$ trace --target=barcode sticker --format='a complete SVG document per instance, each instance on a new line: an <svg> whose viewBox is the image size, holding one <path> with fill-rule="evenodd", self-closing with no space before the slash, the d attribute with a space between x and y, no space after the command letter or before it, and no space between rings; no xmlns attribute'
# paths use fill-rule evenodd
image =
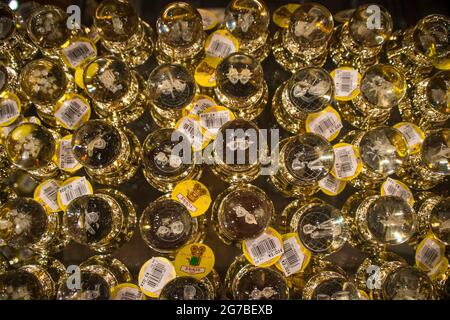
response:
<svg viewBox="0 0 450 320"><path fill-rule="evenodd" d="M62 49L63 54L65 58L66 63L72 68L76 68L89 59L95 57L97 53L94 45L87 39L84 41L75 41L68 45L66 48Z"/></svg>
<svg viewBox="0 0 450 320"><path fill-rule="evenodd" d="M139 286L144 293L148 296L153 297L158 297L163 287L170 281L176 277L175 269L173 265L170 261L165 258L159 257L153 257L143 265L139 273L138 282Z"/></svg>
<svg viewBox="0 0 450 320"><path fill-rule="evenodd" d="M343 68L338 68L331 72L331 76L333 77L335 86L335 96L337 100L347 101L353 99L359 92L359 81L361 77L357 70L347 67L341 67Z"/></svg>
<svg viewBox="0 0 450 320"><path fill-rule="evenodd" d="M342 122L339 115L336 110L331 107L327 107L326 109L318 113L309 114L306 121L306 131L314 133L322 136L330 141L336 138L343 126Z"/></svg>
<svg viewBox="0 0 450 320"><path fill-rule="evenodd" d="M344 189L346 185L346 182L338 179L333 176L332 174L328 174L325 178L321 179L318 184L321 191L330 196L334 196L340 194Z"/></svg>
<svg viewBox="0 0 450 320"><path fill-rule="evenodd" d="M67 180L58 190L58 202L62 208L66 208L70 202L79 197L88 194L92 194L92 188L90 184L85 177L72 177Z"/></svg>
<svg viewBox="0 0 450 320"><path fill-rule="evenodd" d="M139 287L133 284L129 283L124 283L116 286L112 288L111 293L111 299L114 300L143 300L145 297L144 293L141 291Z"/></svg>
<svg viewBox="0 0 450 320"><path fill-rule="evenodd" d="M301 248L299 242L294 235L283 240L283 245L284 251L277 263L277 266L279 266L285 275L287 277L302 270L304 262L306 257Z"/></svg>
<svg viewBox="0 0 450 320"><path fill-rule="evenodd" d="M38 202L42 202L45 208L51 213L60 211L60 209L57 200L57 195L59 187L59 183L55 180L51 179L43 182L36 188L34 197Z"/></svg>
<svg viewBox="0 0 450 320"><path fill-rule="evenodd" d="M400 122L402 123L398 123L393 127L399 130L405 138L407 142L409 150L411 154L418 153L420 150L421 145L425 137L425 135L423 131L416 125L412 123L404 122Z"/></svg>
<svg viewBox="0 0 450 320"><path fill-rule="evenodd" d="M20 107L18 103L14 99L10 98L0 98L0 126L8 126L18 118L20 114Z"/></svg>
<svg viewBox="0 0 450 320"><path fill-rule="evenodd" d="M77 125L80 124L81 120L84 119L90 110L90 108L88 104L80 98L76 97L74 98L68 99L61 103L57 109L54 114L55 118L61 122L65 128L71 130L76 129Z"/></svg>
<svg viewBox="0 0 450 320"><path fill-rule="evenodd" d="M335 160L334 167L332 172L337 179L344 180L350 180L354 178L359 172L361 168L360 162L356 154L353 146L348 144L343 143L339 143L333 147L335 155Z"/></svg>
<svg viewBox="0 0 450 320"><path fill-rule="evenodd" d="M205 143L203 135L201 131L200 123L198 117L194 115L189 115L180 119L175 126L176 129L186 135L191 144L194 151L200 150L205 146L207 146L203 144Z"/></svg>
<svg viewBox="0 0 450 320"><path fill-rule="evenodd" d="M71 141L72 139L72 135L64 137L60 140L59 146L58 161L58 167L62 170L66 171L71 172L81 169L82 165L77 161L73 153L72 145Z"/></svg>
<svg viewBox="0 0 450 320"><path fill-rule="evenodd" d="M402 182L388 177L381 187L381 192L380 192L382 196L387 195L397 196L402 198L412 205L414 204L414 200L413 195L410 189L404 184Z"/></svg>
<svg viewBox="0 0 450 320"><path fill-rule="evenodd" d="M435 269L440 263L443 257L443 251L437 240L432 237L427 237L420 243L416 252L416 260L422 264L427 268L431 270Z"/></svg>
<svg viewBox="0 0 450 320"><path fill-rule="evenodd" d="M191 104L183 110L184 114L185 115L192 114L196 115L200 115L202 113L208 108L217 105L217 104L211 97L204 95L199 95L197 96L196 96Z"/></svg>
<svg viewBox="0 0 450 320"><path fill-rule="evenodd" d="M210 30L214 28L218 23L218 20L214 13L206 9L202 9L200 8L198 9L197 9L200 14L202 19L203 29L206 30Z"/></svg>
<svg viewBox="0 0 450 320"><path fill-rule="evenodd" d="M221 106L214 106L207 109L202 113L200 115L200 126L206 130L205 135L207 138L214 139L216 136L220 128L227 122L236 118L230 110L225 107Z"/></svg>
<svg viewBox="0 0 450 320"><path fill-rule="evenodd" d="M231 54L238 51L238 43L237 39L233 36L226 30L217 30L209 36L205 43L205 51L206 55L210 57L222 59Z"/></svg>
<svg viewBox="0 0 450 320"><path fill-rule="evenodd" d="M266 231L259 236L257 238L243 241L244 253L249 261L253 264L257 266L263 265L268 266L267 264L271 265L276 263L283 253L283 247L281 237L276 231L269 227Z"/></svg>

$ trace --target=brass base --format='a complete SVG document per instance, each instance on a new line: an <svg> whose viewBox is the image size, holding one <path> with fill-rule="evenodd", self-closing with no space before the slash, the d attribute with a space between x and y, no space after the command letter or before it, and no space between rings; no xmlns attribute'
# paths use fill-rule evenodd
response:
<svg viewBox="0 0 450 320"><path fill-rule="evenodd" d="M287 197L302 197L309 196L313 195L319 191L319 187L318 184L301 186L297 185L293 185L293 184L283 179L277 174L275 175L271 175L268 180L281 194Z"/></svg>
<svg viewBox="0 0 450 320"><path fill-rule="evenodd" d="M364 130L368 130L384 124L389 120L390 116L390 110L384 110L380 109L374 110L373 114L365 114L353 106L352 101L346 102L337 102L337 106L343 118L350 123L355 127Z"/></svg>
<svg viewBox="0 0 450 320"><path fill-rule="evenodd" d="M57 212L49 215L48 229L47 233L43 236L43 240L39 243L30 247L34 251L41 254L51 254L59 252L65 248L70 242L70 238L64 229L63 224L63 217L62 212Z"/></svg>
<svg viewBox="0 0 450 320"><path fill-rule="evenodd" d="M204 52L203 48L192 56L184 58L177 59L170 56L165 53L161 49L157 43L157 48L155 52L155 57L159 65L160 64L170 63L172 64L174 63L179 64L183 66L193 73L195 70L197 66L205 56L205 52Z"/></svg>
<svg viewBox="0 0 450 320"><path fill-rule="evenodd" d="M400 169L398 175L402 181L410 187L417 190L427 190L431 189L441 183L445 181L445 176L434 174L430 171L424 168L424 166L421 162L420 155L415 154L410 156L407 165Z"/></svg>
<svg viewBox="0 0 450 320"><path fill-rule="evenodd" d="M228 169L226 164L218 164L214 163L211 167L212 172L220 179L230 184L241 183L247 183L252 181L259 177L261 170L261 166L258 164L253 165L252 167L245 171L233 171L230 169Z"/></svg>
<svg viewBox="0 0 450 320"><path fill-rule="evenodd" d="M285 130L294 134L301 133L306 133L305 123L305 119L295 119L290 116L286 111L283 106L282 96L286 83L284 83L276 89L272 102L272 111L275 118L278 124Z"/></svg>
<svg viewBox="0 0 450 320"><path fill-rule="evenodd" d="M193 165L188 174L183 176L181 179L177 177L172 178L168 177L161 178L153 176L152 172L145 168L143 168L143 172L144 176L149 184L156 189L164 193L171 192L176 185L182 181L187 180L200 180L203 170L203 165Z"/></svg>

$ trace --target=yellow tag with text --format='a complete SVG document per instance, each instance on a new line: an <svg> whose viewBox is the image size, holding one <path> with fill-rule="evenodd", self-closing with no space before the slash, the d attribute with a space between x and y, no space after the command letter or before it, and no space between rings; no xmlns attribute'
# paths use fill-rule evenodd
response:
<svg viewBox="0 0 450 320"><path fill-rule="evenodd" d="M14 123L18 119L21 114L21 104L20 100L17 95L11 92L4 92L0 94L0 127L6 127Z"/></svg>
<svg viewBox="0 0 450 320"><path fill-rule="evenodd" d="M393 127L400 131L407 141L408 147L410 154L414 154L419 152L423 141L425 139L425 135L422 129L416 125L412 123L406 122L401 122L394 125Z"/></svg>
<svg viewBox="0 0 450 320"><path fill-rule="evenodd" d="M359 155L358 149L354 146L350 144L346 143L339 143L333 146L335 156L335 160L333 168L331 174L336 178L340 180L349 181L357 177L360 173L362 169L362 162Z"/></svg>
<svg viewBox="0 0 450 320"><path fill-rule="evenodd" d="M55 104L54 111L54 116L58 124L59 124L66 129L70 130L74 130L76 129L89 120L91 113L91 109L88 100L83 96L79 94L73 93L67 93Z"/></svg>
<svg viewBox="0 0 450 320"><path fill-rule="evenodd" d="M311 132L322 136L329 141L334 140L339 134L343 126L341 118L339 114L335 109L330 106L319 112L308 114L307 118L305 122L306 132Z"/></svg>
<svg viewBox="0 0 450 320"><path fill-rule="evenodd" d="M93 194L93 188L90 182L84 177L75 176L68 179L63 182L58 190L57 197L58 205L62 210L66 210L71 201L81 196L89 194Z"/></svg>
<svg viewBox="0 0 450 320"><path fill-rule="evenodd" d="M402 198L408 202L411 206L413 206L415 201L413 195L413 194L409 187L402 182L398 180L388 177L382 184L381 186L380 193L382 196L388 195L397 196Z"/></svg>
<svg viewBox="0 0 450 320"><path fill-rule="evenodd" d="M186 136L191 144L193 151L199 151L205 148L209 143L211 139L207 138L205 135L205 129L201 127L200 122L200 117L194 114L189 114L179 119L175 125L175 128Z"/></svg>
<svg viewBox="0 0 450 320"><path fill-rule="evenodd" d="M61 46L62 59L67 66L73 69L75 69L84 64L85 64L93 59L97 56L97 49L95 43L91 40L87 38L83 37L76 37L69 40Z"/></svg>
<svg viewBox="0 0 450 320"><path fill-rule="evenodd" d="M194 72L194 78L197 84L202 87L207 87L207 88L216 86L215 73L219 60L215 59L207 59L205 58L198 64Z"/></svg>
<svg viewBox="0 0 450 320"><path fill-rule="evenodd" d="M325 194L329 196L335 196L339 194L345 189L346 185L346 181L340 180L335 177L330 173L325 178L321 179L318 183L320 190Z"/></svg>
<svg viewBox="0 0 450 320"><path fill-rule="evenodd" d="M146 300L146 298L145 294L141 291L140 287L134 284L130 283L123 283L118 285L111 288L111 300Z"/></svg>
<svg viewBox="0 0 450 320"><path fill-rule="evenodd" d="M311 252L302 245L297 233L290 233L282 235L283 245L283 253L279 260L277 261L275 265L278 269L284 273L286 277L291 276L291 275L302 271L306 268L310 261L311 257Z"/></svg>
<svg viewBox="0 0 450 320"><path fill-rule="evenodd" d="M193 218L202 215L208 210L211 203L211 196L206 186L200 182L195 180L185 180L176 185L171 194L171 198L181 203L187 208Z"/></svg>
<svg viewBox="0 0 450 320"><path fill-rule="evenodd" d="M150 297L154 298L158 298L163 287L170 281L176 278L176 274L175 269L171 261L166 258L160 257L154 257L144 263L140 270L138 277L138 284L144 294Z"/></svg>
<svg viewBox="0 0 450 320"><path fill-rule="evenodd" d="M205 53L209 62L216 61L218 65L218 63L224 58L232 53L239 51L239 44L238 39L233 36L229 31L224 29L220 29L215 31L206 38L205 45Z"/></svg>
<svg viewBox="0 0 450 320"><path fill-rule="evenodd" d="M49 214L61 211L57 199L57 195L61 182L54 179L48 179L39 184L36 188L34 192L34 199L42 205L46 210Z"/></svg>
<svg viewBox="0 0 450 320"><path fill-rule="evenodd" d="M415 257L416 264L418 268L427 272L429 276L433 279L438 277L447 271L448 265L448 261L445 256L445 244L440 241L432 235L427 235L418 245L416 250Z"/></svg>
<svg viewBox="0 0 450 320"><path fill-rule="evenodd" d="M349 67L339 67L331 72L330 74L334 81L335 87L335 99L339 101L349 101L355 98L360 92L360 88L361 75L356 69Z"/></svg>
<svg viewBox="0 0 450 320"><path fill-rule="evenodd" d="M60 169L66 172L73 173L81 169L82 165L77 161L73 153L72 144L72 135L67 135L58 141L55 149L55 153L53 157L53 161L57 164Z"/></svg>
<svg viewBox="0 0 450 320"><path fill-rule="evenodd" d="M236 118L233 112L227 108L223 106L213 106L208 108L203 112L199 115L200 119L200 123L201 127L205 130L204 134L207 139L215 139L216 136L219 130L223 125L229 121L233 120Z"/></svg>
<svg viewBox="0 0 450 320"><path fill-rule="evenodd" d="M274 228L268 227L261 235L253 239L245 240L242 243L243 254L247 259L250 263L256 266L267 267L274 265L281 257L283 253L283 241L282 237Z"/></svg>
<svg viewBox="0 0 450 320"><path fill-rule="evenodd" d="M178 251L176 255L174 263L176 272L178 276L191 276L200 279L205 277L211 272L214 267L215 262L215 258L214 253L210 247L204 244L200 243L194 243L185 246Z"/></svg>
<svg viewBox="0 0 450 320"><path fill-rule="evenodd" d="M205 111L205 110L210 107L218 105L217 104L214 99L206 95L201 94L197 94L191 103L183 109L183 116L185 116L191 114L198 115Z"/></svg>

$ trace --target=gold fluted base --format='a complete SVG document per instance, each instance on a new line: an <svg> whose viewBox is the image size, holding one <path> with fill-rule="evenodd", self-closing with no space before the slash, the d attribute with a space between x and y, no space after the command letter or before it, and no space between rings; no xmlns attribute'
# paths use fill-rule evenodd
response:
<svg viewBox="0 0 450 320"><path fill-rule="evenodd" d="M164 193L171 192L176 185L182 181L187 180L200 180L203 170L202 165L193 165L189 173L181 178L177 177L160 178L153 175L152 172L145 168L143 168L143 172L144 176L149 184L156 189Z"/></svg>

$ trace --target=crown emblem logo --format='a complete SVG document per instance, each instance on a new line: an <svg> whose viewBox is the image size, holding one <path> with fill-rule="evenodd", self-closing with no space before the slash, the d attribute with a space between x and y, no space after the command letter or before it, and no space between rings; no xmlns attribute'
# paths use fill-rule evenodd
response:
<svg viewBox="0 0 450 320"><path fill-rule="evenodd" d="M188 200L192 203L196 202L200 197L207 194L207 192L200 184L196 183L194 186L193 190L187 190L187 196Z"/></svg>

